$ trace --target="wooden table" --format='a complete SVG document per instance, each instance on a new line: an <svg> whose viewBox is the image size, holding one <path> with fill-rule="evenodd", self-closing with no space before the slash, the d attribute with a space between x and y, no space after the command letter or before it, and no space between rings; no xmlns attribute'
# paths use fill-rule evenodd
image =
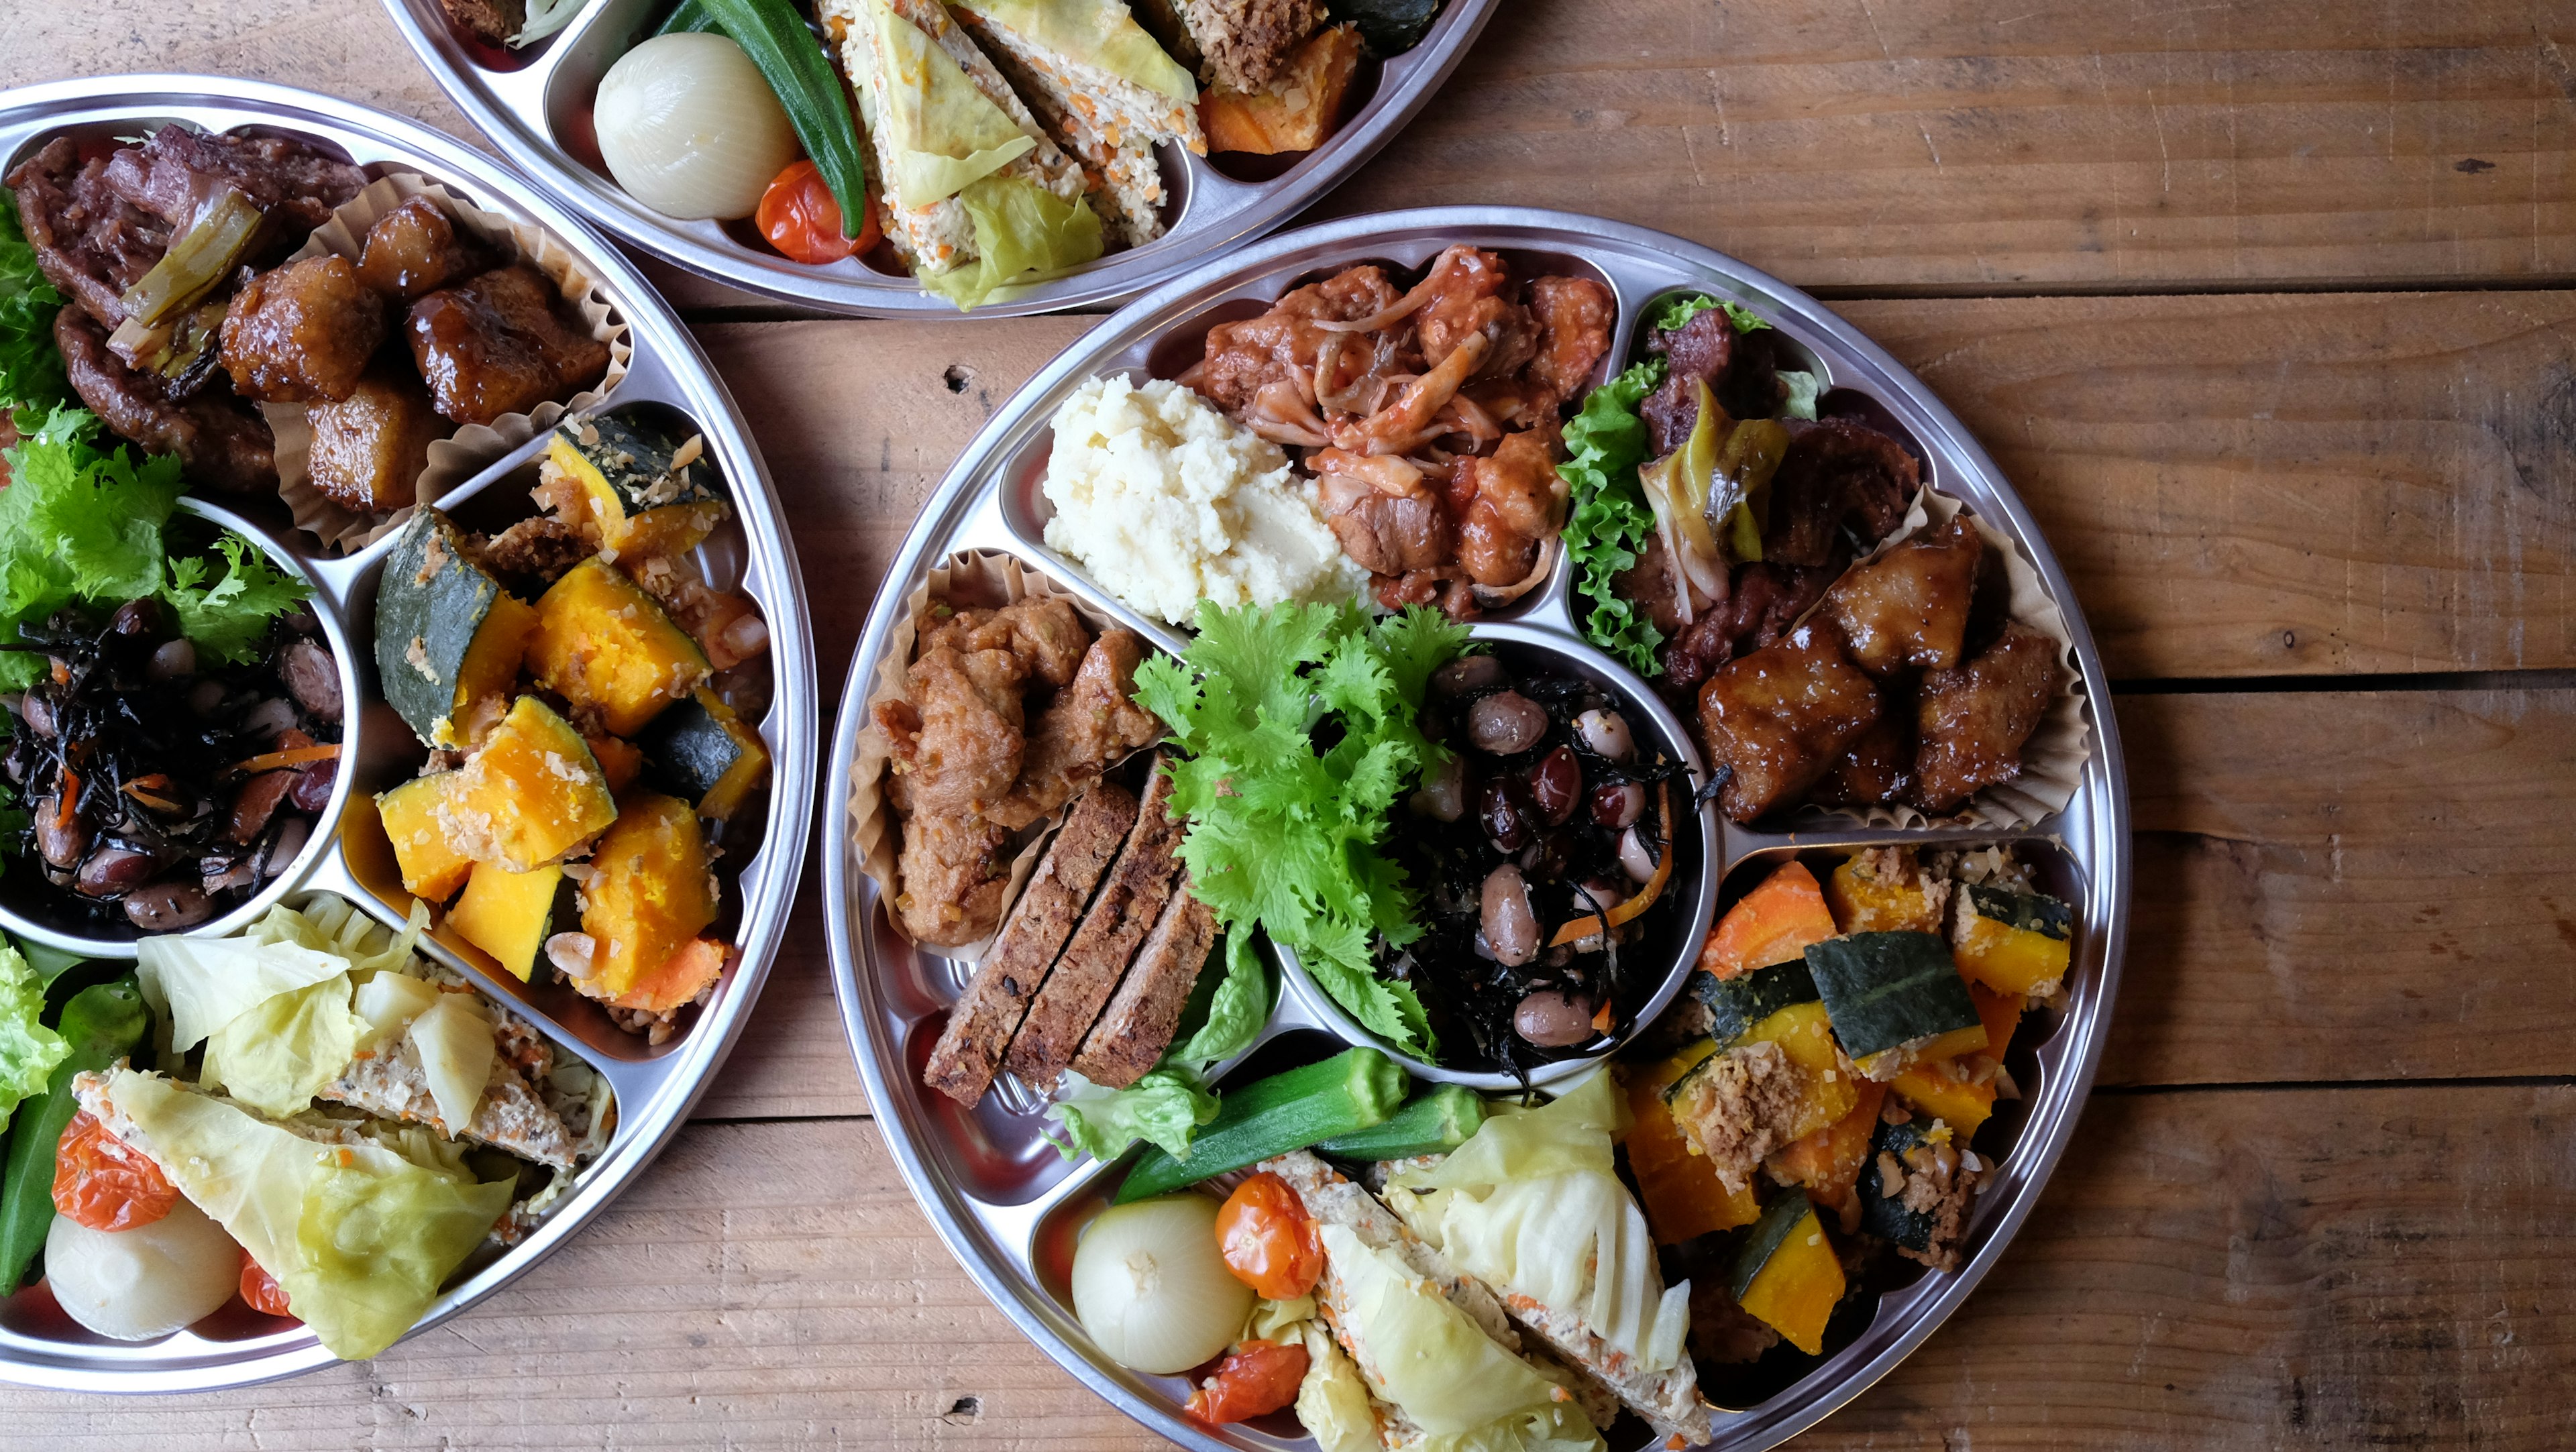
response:
<svg viewBox="0 0 2576 1452"><path fill-rule="evenodd" d="M2539 0L2390 5L2064 0L1515 0L1417 124L1320 211L1505 200L1596 212L1708 242L1821 294L1940 392L2015 480L2067 567L2114 675L2138 821L2137 924L2101 1089L2040 1208L1982 1292L1904 1366L1807 1439L1817 1447L2569 1446L2576 1433L2576 547L2576 5ZM0 1392L0 1441L42 1449L824 1446L1081 1449L1154 1444L1018 1337L931 1236L870 1124L827 988L820 914L810 895L758 1015L696 1120L602 1222L504 1294L375 1360L233 1395L136 1401ZM811 575L827 702L836 703L873 581L951 455L1007 393L1092 320L900 323L806 320L659 270L754 419ZM18 6L0 84L118 70L219 71L330 90L472 136L371 0Z"/></svg>

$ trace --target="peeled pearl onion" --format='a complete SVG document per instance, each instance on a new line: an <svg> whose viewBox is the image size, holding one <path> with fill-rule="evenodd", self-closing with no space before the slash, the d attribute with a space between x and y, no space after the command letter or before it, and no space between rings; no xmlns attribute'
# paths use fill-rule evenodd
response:
<svg viewBox="0 0 2576 1452"><path fill-rule="evenodd" d="M217 1310L236 1293L243 1255L229 1235L184 1197L158 1222L118 1232L95 1231L57 1214L52 1223L45 1247L45 1276L59 1305L72 1319L97 1334L119 1340L148 1341L185 1328Z"/></svg>
<svg viewBox="0 0 2576 1452"><path fill-rule="evenodd" d="M735 42L720 34L693 32L653 37L630 49L603 76L594 106L594 126L602 155L614 179L647 208L681 220L730 219L751 216L769 182L800 152L789 121L767 81Z"/></svg>

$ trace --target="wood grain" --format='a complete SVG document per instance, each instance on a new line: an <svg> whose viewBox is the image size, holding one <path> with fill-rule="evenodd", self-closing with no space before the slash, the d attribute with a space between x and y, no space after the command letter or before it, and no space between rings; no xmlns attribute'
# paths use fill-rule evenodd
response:
<svg viewBox="0 0 2576 1452"><path fill-rule="evenodd" d="M2576 1088L2431 1087L2415 1090L2178 1093L2100 1097L2023 1233L1978 1294L1912 1358L1810 1438L1825 1447L2110 1447L2547 1447L2571 1430L2557 1385L2576 1337L2560 1267L2576 1222ZM985 1300L927 1228L865 1120L691 1126L602 1221L483 1307L376 1359L261 1388L201 1397L112 1399L17 1391L0 1394L12 1444L79 1452L253 1446L272 1452L354 1447L937 1448L963 1452L1163 1446L1056 1369Z"/></svg>

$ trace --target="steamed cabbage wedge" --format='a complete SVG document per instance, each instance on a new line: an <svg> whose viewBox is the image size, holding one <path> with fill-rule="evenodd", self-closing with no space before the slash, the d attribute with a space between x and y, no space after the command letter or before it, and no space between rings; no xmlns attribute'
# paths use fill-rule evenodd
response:
<svg viewBox="0 0 2576 1452"><path fill-rule="evenodd" d="M1063 270L1100 257L1105 246L1100 219L1084 198L1064 199L1020 177L989 176L969 184L957 198L972 223L977 256L970 264L946 270L925 270L917 277L925 290L946 297L965 311L1006 293L1014 283Z"/></svg>
<svg viewBox="0 0 2576 1452"><path fill-rule="evenodd" d="M350 1359L373 1357L413 1327L436 1299L441 1286L482 1240L513 1200L515 1178L479 1184L454 1145L418 1128L362 1131L337 1124L307 1126L305 1134L261 1118L232 1103L196 1093L163 1076L120 1068L109 1072L106 1096L140 1133L145 1150L189 1199L221 1224L284 1289L294 1312L334 1355Z"/></svg>
<svg viewBox="0 0 2576 1452"><path fill-rule="evenodd" d="M1623 1107L1607 1073L1597 1070L1542 1108L1489 1115L1466 1143L1435 1166L1396 1176L1386 1201L1413 1231L1512 1302L1524 1296L1546 1311L1580 1317L1583 1329L1629 1357L1645 1372L1662 1372L1683 1363L1689 1304L1689 1284L1663 1287L1652 1239L1641 1212L1615 1173L1612 1139Z"/></svg>
<svg viewBox="0 0 2576 1452"><path fill-rule="evenodd" d="M1345 1226L1327 1223L1319 1228L1332 1274L1340 1284L1341 1326L1360 1374L1376 1399L1389 1404L1424 1435L1405 1444L1427 1452L1580 1452L1603 1447L1601 1439L1566 1390L1491 1338L1429 1282L1416 1277L1397 1253L1371 1247Z"/></svg>

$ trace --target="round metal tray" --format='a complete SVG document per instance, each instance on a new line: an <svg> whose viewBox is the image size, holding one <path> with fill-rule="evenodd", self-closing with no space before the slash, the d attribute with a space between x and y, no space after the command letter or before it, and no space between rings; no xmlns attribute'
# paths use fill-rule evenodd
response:
<svg viewBox="0 0 2576 1452"><path fill-rule="evenodd" d="M632 329L631 369L598 407L646 404L676 410L695 422L731 488L736 512L698 558L716 582L732 579L759 603L771 634L774 703L758 726L774 760L767 812L754 848L728 858L723 929L742 947L742 957L695 1019L658 1047L615 1027L599 1007L563 986L525 986L458 940L423 939L423 951L458 971L599 1071L614 1092L619 1116L609 1145L520 1245L480 1253L414 1330L439 1323L521 1275L593 1218L642 1171L682 1122L737 1038L778 950L809 830L818 728L817 685L803 586L785 517L737 407L686 331L631 265L561 208L487 156L402 118L333 98L257 82L187 75L133 75L48 84L0 93L0 156L11 165L53 135L130 136L163 122L287 135L335 149L373 175L409 170L438 180L483 208L544 228L574 250ZM190 510L246 534L305 577L341 667L346 711L340 780L306 850L255 900L196 931L233 932L278 900L326 890L399 927L411 903L389 871L381 834L348 831L370 794L409 775L421 751L405 723L375 696L372 623L376 583L396 538L338 557L292 527L282 504L184 501ZM78 1391L163 1392L239 1386L299 1373L335 1361L308 1331L254 1316L236 1327L222 1314L159 1342L132 1345L89 1336L65 1320L40 1290L0 1301L0 1381ZM533 480L543 434L448 493L440 507L466 515L533 513L508 502ZM94 957L133 957L132 937L68 931L20 910L0 910L0 924L16 935Z"/></svg>
<svg viewBox="0 0 2576 1452"><path fill-rule="evenodd" d="M2088 1092L2115 996L2130 888L2127 793L2106 675L2065 578L2026 510L1982 449L1918 380L1811 298L1731 258L1659 233L1580 216L1513 208L1448 208L1359 217L1283 235L1177 279L1122 311L1047 366L974 439L934 496L893 567L859 646L833 745L826 804L847 802L864 695L904 600L931 565L959 547L1008 551L1170 650L1176 635L1124 607L1042 543L1042 477L1054 410L1081 380L1121 369L1170 377L1193 360L1207 325L1251 313L1301 282L1364 259L1419 267L1449 244L1501 249L1525 276L1532 266L1593 275L1617 293L1620 320L1602 376L1635 355L1643 313L1656 298L1686 288L1736 300L1773 323L1845 399L1912 443L1934 488L1965 501L2019 546L2068 617L2092 745L2076 795L2063 811L2022 831L1870 828L1854 818L1815 814L1784 834L1716 822L1696 923L1704 931L1713 902L1786 853L1863 844L2010 841L2045 859L2053 887L2078 905L2074 960L2066 995L2023 1035L2039 1041L2034 1061L2019 1060L2025 1115L1978 1198L1963 1268L1880 1294L1867 1328L1785 1386L1715 1417L1717 1446L1767 1448L1810 1426L1870 1385L1932 1332L2000 1258L2067 1144ZM1098 1393L1157 1432L1196 1449L1306 1446L1239 1425L1216 1430L1180 1414L1185 1382L1126 1371L1099 1355L1070 1312L1069 1255L1083 1217L1108 1194L1110 1166L1064 1164L1039 1140L1036 1098L1008 1081L969 1114L919 1084L920 1063L964 977L963 967L914 948L891 929L845 831L822 856L835 988L879 1124L909 1184L946 1243L997 1304L1043 1349ZM1563 568L1545 589L1478 634L1492 640L1550 641L1582 654ZM1264 1039L1312 1033L1367 1041L1300 973L1289 971Z"/></svg>
<svg viewBox="0 0 2576 1452"><path fill-rule="evenodd" d="M460 37L437 0L385 0L395 23L443 88L506 156L601 227L675 265L738 289L807 306L860 315L957 315L953 303L923 291L910 276L875 270L856 257L823 268L799 264L739 240L717 221L681 222L644 208L608 176L590 137L590 105L601 76L666 6L666 0L590 0L563 30L523 52L499 52ZM1011 316L1115 303L1163 281L1218 251L1276 228L1370 157L1413 117L1450 74L1499 4L1497 0L1451 0L1414 49L1362 68L1365 99L1326 143L1274 176L1252 180L1227 173L1254 170L1164 144L1159 151L1175 211L1167 234L1140 248L1116 253L977 308L971 316Z"/></svg>

